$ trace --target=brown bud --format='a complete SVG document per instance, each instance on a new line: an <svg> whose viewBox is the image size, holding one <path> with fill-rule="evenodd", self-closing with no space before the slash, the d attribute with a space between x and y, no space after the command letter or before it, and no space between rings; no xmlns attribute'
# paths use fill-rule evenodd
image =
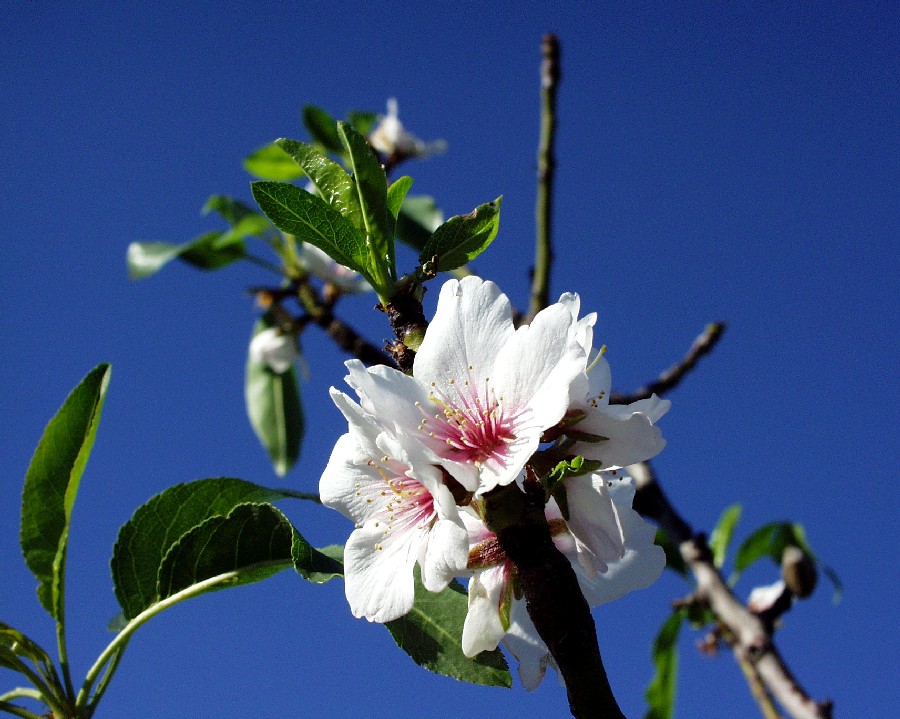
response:
<svg viewBox="0 0 900 719"><path fill-rule="evenodd" d="M817 581L817 570L814 562L810 556L798 547L788 546L782 556L782 576L785 583L797 598L806 598L814 591Z"/></svg>

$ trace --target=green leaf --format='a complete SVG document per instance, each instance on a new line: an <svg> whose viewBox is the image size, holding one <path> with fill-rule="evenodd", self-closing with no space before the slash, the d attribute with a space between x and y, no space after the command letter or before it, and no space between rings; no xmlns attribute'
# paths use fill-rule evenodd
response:
<svg viewBox="0 0 900 719"><path fill-rule="evenodd" d="M239 504L226 516L211 517L179 538L167 552L160 567L157 591L160 599L164 599L203 581L225 574L235 573L227 581L211 587L210 591L261 581L293 565L292 555L295 531L285 516L270 504Z"/></svg>
<svg viewBox="0 0 900 719"><path fill-rule="evenodd" d="M396 277L394 250L395 221L387 207L387 183L385 171L375 153L363 135L359 134L348 122L338 122L338 132L347 151L363 220L369 259L367 266L370 276L375 278L375 282L369 281L380 295L390 290Z"/></svg>
<svg viewBox="0 0 900 719"><path fill-rule="evenodd" d="M670 719L673 714L677 680L678 662L677 640L684 617L683 612L679 610L673 613L663 624L654 642L652 653L655 669L655 675L648 686L645 694L649 707L644 719Z"/></svg>
<svg viewBox="0 0 900 719"><path fill-rule="evenodd" d="M94 443L111 371L109 364L101 364L89 373L75 388L47 426L34 454L26 474L22 506L20 541L26 563L39 582L38 596L41 603L54 619L61 620L63 616L65 563L71 515L80 481Z"/></svg>
<svg viewBox="0 0 900 719"><path fill-rule="evenodd" d="M397 217L396 234L401 241L417 250L421 251L432 234L444 221L443 212L437 207L433 197L421 195L405 197Z"/></svg>
<svg viewBox="0 0 900 719"><path fill-rule="evenodd" d="M263 362L254 361L248 357L245 374L245 402L249 420L259 440L268 453L276 473L280 476L285 475L298 459L304 428L304 421L296 368L292 365L286 372L276 373ZM273 317L266 315L255 323L253 335L273 326L275 322Z"/></svg>
<svg viewBox="0 0 900 719"><path fill-rule="evenodd" d="M250 207L241 201L231 197L223 195L211 195L202 209L204 215L208 214L213 211L217 213L231 225L235 225L245 217L258 214Z"/></svg>
<svg viewBox="0 0 900 719"><path fill-rule="evenodd" d="M666 558L666 568L676 572L683 577L687 577L689 572L688 567L681 554L679 549L672 541L668 534L663 529L657 529L655 540L655 544L663 548Z"/></svg>
<svg viewBox="0 0 900 719"><path fill-rule="evenodd" d="M51 658L47 652L35 642L19 631L4 623L0 622L0 666L17 671L21 671L20 657L29 660L51 688L59 689L62 696L63 690L55 667Z"/></svg>
<svg viewBox="0 0 900 719"><path fill-rule="evenodd" d="M304 540L296 531L292 555L295 570L302 576L309 581L320 584L325 583L334 578L344 576L343 545L332 545L319 549L315 549Z"/></svg>
<svg viewBox="0 0 900 719"><path fill-rule="evenodd" d="M742 506L739 504L734 504L724 510L720 516L718 521L710 536L709 542L709 546L712 552L715 566L721 568L726 557L728 547L732 539L735 528L741 516Z"/></svg>
<svg viewBox="0 0 900 719"><path fill-rule="evenodd" d="M173 486L158 494L136 510L131 518L120 529L113 552L111 566L116 596L126 618L131 619L160 599L157 592L159 571L165 557L175 543L185 534L212 517L227 516L236 506L250 502L258 503L285 498L285 493L233 478L211 478Z"/></svg>
<svg viewBox="0 0 900 719"><path fill-rule="evenodd" d="M388 208L392 216L396 219L399 213L406 196L413 183L412 177L406 176L402 176L389 186L387 192L387 200Z"/></svg>
<svg viewBox="0 0 900 719"><path fill-rule="evenodd" d="M768 523L759 528L746 539L739 548L735 558L735 570L729 580L730 584L734 584L745 569L763 557L768 557L779 565L786 546L795 546L801 549L817 562L816 556L806 539L805 531L802 524L782 521Z"/></svg>
<svg viewBox="0 0 900 719"><path fill-rule="evenodd" d="M318 106L306 105L303 109L302 117L303 123L313 140L329 152L338 153L343 153L344 149L337 131L336 120L326 111Z"/></svg>
<svg viewBox="0 0 900 719"><path fill-rule="evenodd" d="M251 187L254 197L267 217L281 230L317 247L341 264L364 275L372 283L367 270L368 251L365 238L357 228L324 200L290 184L273 182L254 182Z"/></svg>
<svg viewBox="0 0 900 719"><path fill-rule="evenodd" d="M342 166L326 157L316 148L297 141L281 138L275 143L292 157L310 179L324 200L359 229L363 228L362 211L359 204L354 183Z"/></svg>
<svg viewBox="0 0 900 719"><path fill-rule="evenodd" d="M481 205L468 215L455 216L436 229L425 245L420 255L420 262L425 263L437 256L437 271L449 271L465 265L484 251L494 239L499 228L499 214L502 197L494 201Z"/></svg>
<svg viewBox="0 0 900 719"><path fill-rule="evenodd" d="M499 649L489 652L482 652L472 660L463 654L460 642L468 605L466 592L455 579L445 590L439 593L428 592L422 584L416 567L415 605L407 615L385 624L399 646L419 665L431 671L474 684L511 687L511 678L506 661Z"/></svg>
<svg viewBox="0 0 900 719"><path fill-rule="evenodd" d="M378 114L364 111L350 111L348 114L348 120L355 130L361 135L367 137L370 133L374 125L378 119Z"/></svg>
<svg viewBox="0 0 900 719"><path fill-rule="evenodd" d="M303 172L291 158L280 148L275 143L271 143L258 149L245 158L243 165L247 172L263 180L288 181L296 179L302 176Z"/></svg>
<svg viewBox="0 0 900 719"><path fill-rule="evenodd" d="M153 275L172 259L178 258L200 269L207 270L218 269L244 257L246 250L242 235L228 232L213 231L202 235L189 243L178 245L162 242L131 242L127 250L127 259L129 278L133 280L142 279Z"/></svg>

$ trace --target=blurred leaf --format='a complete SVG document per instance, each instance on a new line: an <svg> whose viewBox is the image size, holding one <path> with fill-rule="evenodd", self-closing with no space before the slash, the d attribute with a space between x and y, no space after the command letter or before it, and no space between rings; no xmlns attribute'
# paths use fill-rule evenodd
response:
<svg viewBox="0 0 900 719"><path fill-rule="evenodd" d="M113 552L111 567L116 597L127 619L131 619L160 599L157 593L157 585L160 568L167 553L181 537L211 517L226 516L237 506L244 503L273 501L285 497L284 493L233 478L211 478L173 486L152 498L136 510L131 518L120 528Z"/></svg>
<svg viewBox="0 0 900 719"><path fill-rule="evenodd" d="M253 195L263 211L279 229L319 248L339 263L362 274L371 281L367 268L368 251L365 238L357 228L324 200L309 193L291 184L274 182L254 182L252 186Z"/></svg>
<svg viewBox="0 0 900 719"><path fill-rule="evenodd" d="M289 139L278 139L275 143L291 156L309 178L323 199L361 231L364 225L361 210L353 181L342 166L326 157L317 149L309 145Z"/></svg>
<svg viewBox="0 0 900 719"><path fill-rule="evenodd" d="M214 591L263 580L291 566L295 531L285 516L270 504L239 504L226 516L211 517L181 536L169 549L160 567L157 589L159 599L164 599L203 581L234 572L234 576L210 588Z"/></svg>
<svg viewBox="0 0 900 719"><path fill-rule="evenodd" d="M663 548L666 558L666 568L674 571L684 577L688 576L689 570L677 546L671 540L668 534L663 529L657 529L655 541L655 544Z"/></svg>
<svg viewBox="0 0 900 719"><path fill-rule="evenodd" d="M385 624L399 646L419 665L431 671L474 684L511 687L511 678L505 658L499 649L489 652L483 652L472 660L463 654L460 642L468 605L466 592L460 584L454 580L445 590L439 593L428 592L421 583L416 566L415 603L412 610L405 616Z"/></svg>
<svg viewBox="0 0 900 719"><path fill-rule="evenodd" d="M245 217L258 214L250 207L241 201L231 197L223 195L211 195L202 209L203 214L208 214L213 211L217 213L231 225L235 225Z"/></svg>
<svg viewBox="0 0 900 719"><path fill-rule="evenodd" d="M141 279L153 275L172 259L178 258L205 271L218 269L244 257L246 253L243 237L227 232L214 231L205 234L186 244L178 245L162 242L131 242L127 250L127 259L129 278L133 280Z"/></svg>
<svg viewBox="0 0 900 719"><path fill-rule="evenodd" d="M249 420L259 440L268 453L276 474L283 477L298 459L304 428L304 420L296 370L294 366L282 373L276 373L263 362L255 362L248 356L245 375L245 402ZM267 314L255 323L253 336L274 325L274 319Z"/></svg>
<svg viewBox="0 0 900 719"><path fill-rule="evenodd" d="M742 508L741 504L734 504L724 510L710 536L709 545L712 552L715 566L721 568L727 555L727 550L732 539L735 528L741 516Z"/></svg>
<svg viewBox="0 0 900 719"><path fill-rule="evenodd" d="M349 122L360 135L367 137L370 133L374 125L378 119L378 115L376 113L361 111L349 111L348 116Z"/></svg>
<svg viewBox="0 0 900 719"><path fill-rule="evenodd" d="M413 183L412 177L407 176L402 176L389 186L387 192L387 202L388 208L392 216L396 219L398 215L403 202L407 194Z"/></svg>
<svg viewBox="0 0 900 719"><path fill-rule="evenodd" d="M453 217L436 229L425 245L420 255L420 263L429 262L434 255L438 258L437 271L449 271L464 265L476 257L488 247L495 237L499 228L499 214L502 197L494 201L483 204L467 215Z"/></svg>
<svg viewBox="0 0 900 719"><path fill-rule="evenodd" d="M643 719L670 719L673 715L678 669L678 656L677 641L684 618L683 612L679 610L673 613L663 624L653 644L652 654L655 667L655 674L645 693L648 704L648 710Z"/></svg>
<svg viewBox="0 0 900 719"><path fill-rule="evenodd" d="M262 180L285 181L293 180L302 176L303 172L291 158L280 148L275 143L271 143L258 149L245 158L243 165L246 171Z"/></svg>
<svg viewBox="0 0 900 719"><path fill-rule="evenodd" d="M740 546L735 558L735 570L729 580L731 584L735 583L743 571L761 558L768 557L779 566L786 546L795 546L807 553L818 564L815 554L806 539L805 531L802 524L782 521L765 524L750 535Z"/></svg>
<svg viewBox="0 0 900 719"><path fill-rule="evenodd" d="M321 108L313 105L306 105L303 109L302 117L303 123L313 140L326 150L338 154L343 153L344 149L337 131L337 121L328 112Z"/></svg>
<svg viewBox="0 0 900 719"><path fill-rule="evenodd" d="M380 293L390 287L396 278L394 251L395 221L387 207L387 182L385 172L377 156L363 135L359 134L349 123L339 122L338 132L348 153L359 205L361 209L369 255L368 269L370 282Z"/></svg>
<svg viewBox="0 0 900 719"><path fill-rule="evenodd" d="M27 470L23 494L20 541L26 563L39 582L38 597L45 609L58 621L63 618L65 564L71 515L80 481L94 443L111 371L109 364L101 364L89 373L74 389L48 424Z"/></svg>
<svg viewBox="0 0 900 719"><path fill-rule="evenodd" d="M433 197L421 195L418 196L407 196L403 202L397 218L396 231L398 239L417 250L421 251L434 231L444 222L443 212L437 207Z"/></svg>

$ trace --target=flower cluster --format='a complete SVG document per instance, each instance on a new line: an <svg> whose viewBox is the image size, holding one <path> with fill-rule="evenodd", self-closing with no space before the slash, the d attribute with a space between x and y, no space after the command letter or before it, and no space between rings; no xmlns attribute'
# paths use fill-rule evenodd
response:
<svg viewBox="0 0 900 719"><path fill-rule="evenodd" d="M347 361L347 381L357 398L332 388L332 398L349 423L349 431L338 440L320 482L321 501L356 522L345 549L346 594L353 614L379 623L395 619L412 609L414 590L413 567L418 562L424 587L437 593L455 577L469 577L469 610L460 642L469 657L504 643L519 660L521 681L530 689L538 685L552 659L533 626L518 591L515 566L505 554L485 515L485 495L510 484L540 481L547 489L546 517L556 547L570 559L588 603L594 607L654 582L664 567L664 554L653 542L655 531L631 509L634 486L620 468L656 455L665 444L655 424L670 404L655 397L625 406L609 405L610 371L604 356L592 348L595 313L579 318L578 295L567 294L535 316L530 324L515 329L510 302L494 283L471 277L446 282L441 291L436 314L416 355L411 376L385 366L367 368L357 360Z"/></svg>

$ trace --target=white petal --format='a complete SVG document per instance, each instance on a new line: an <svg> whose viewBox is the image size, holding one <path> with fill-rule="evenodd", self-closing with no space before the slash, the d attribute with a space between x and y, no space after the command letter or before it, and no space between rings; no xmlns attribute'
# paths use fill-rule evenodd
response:
<svg viewBox="0 0 900 719"><path fill-rule="evenodd" d="M340 436L334 447L328 463L320 479L319 486L320 497L323 505L337 510L357 523L363 522L373 511L374 502L366 501L371 499L368 491L360 490L381 481L381 476L365 463L368 457L360 452L359 446L351 433Z"/></svg>
<svg viewBox="0 0 900 719"><path fill-rule="evenodd" d="M519 676L524 687L529 691L533 691L541 682L545 674L548 665L554 665L548 648L538 634L527 612L525 601L517 600L512 605L510 626L503 641L513 655L519 662Z"/></svg>
<svg viewBox="0 0 900 719"><path fill-rule="evenodd" d="M573 565L586 598L591 606L607 603L635 590L645 588L657 580L666 565L663 549L654 543L656 530L631 508L635 490L633 480L627 479L613 482L609 490L616 508L625 540L625 552L622 559L611 564L605 573L596 575L594 579L588 578L580 566ZM601 475L595 475L595 482L604 481Z"/></svg>
<svg viewBox="0 0 900 719"><path fill-rule="evenodd" d="M520 327L504 346L496 360L496 369L493 384L502 398L503 404L515 408L530 406L532 413L531 420L538 435L545 429L557 423L568 408L569 387L575 378L585 370L586 356L583 349L570 334L573 320L569 310L565 305L555 304L538 313L531 325Z"/></svg>
<svg viewBox="0 0 900 719"><path fill-rule="evenodd" d="M512 309L508 299L493 282L484 281L474 276L468 276L459 281L451 279L442 286L435 315L429 326L424 340L415 357L413 375L427 386L434 382L444 389L450 379L461 382L467 379L480 383L490 376L499 351L513 332Z"/></svg>
<svg viewBox="0 0 900 719"><path fill-rule="evenodd" d="M502 564L476 573L469 582L468 593L468 611L464 624L461 643L464 654L468 657L473 657L481 652L495 649L505 634L499 614L500 595L507 581L506 570Z"/></svg>
<svg viewBox="0 0 900 719"><path fill-rule="evenodd" d="M393 430L396 435L407 433L421 434L417 428L423 417L416 404L426 406L430 404L427 390L423 384L393 368L382 366L367 368L358 360L348 360L345 364L349 372L346 381L359 395L362 407L376 418L383 427Z"/></svg>
<svg viewBox="0 0 900 719"><path fill-rule="evenodd" d="M625 466L652 458L664 448L665 444L661 431L652 424L650 417L643 413L631 411L631 405L621 410L613 410L616 405L602 406L587 409L587 415L574 429L608 438L597 442L577 442L570 451L586 458L601 461L603 468Z"/></svg>
<svg viewBox="0 0 900 719"><path fill-rule="evenodd" d="M373 521L352 532L344 550L345 570L345 591L352 613L357 617L363 617L374 622L386 622L404 615L412 608L414 599L413 566L418 556L423 530L414 530L402 533L392 533L386 542L383 533L384 525Z"/></svg>
<svg viewBox="0 0 900 719"><path fill-rule="evenodd" d="M621 559L624 554L624 537L615 506L604 482L593 483L589 475L566 479L565 484L569 513L568 526L573 535L588 549L590 562L582 561L583 565L590 576L598 572L606 572L608 564Z"/></svg>
<svg viewBox="0 0 900 719"><path fill-rule="evenodd" d="M249 345L248 352L251 361L265 364L274 372L278 374L286 372L292 365L299 355L296 339L294 335L283 333L276 327L270 327L255 334Z"/></svg>
<svg viewBox="0 0 900 719"><path fill-rule="evenodd" d="M454 577L465 571L469 553L468 535L461 522L444 519L436 522L429 532L419 560L422 582L426 589L432 592L438 592L444 589Z"/></svg>

